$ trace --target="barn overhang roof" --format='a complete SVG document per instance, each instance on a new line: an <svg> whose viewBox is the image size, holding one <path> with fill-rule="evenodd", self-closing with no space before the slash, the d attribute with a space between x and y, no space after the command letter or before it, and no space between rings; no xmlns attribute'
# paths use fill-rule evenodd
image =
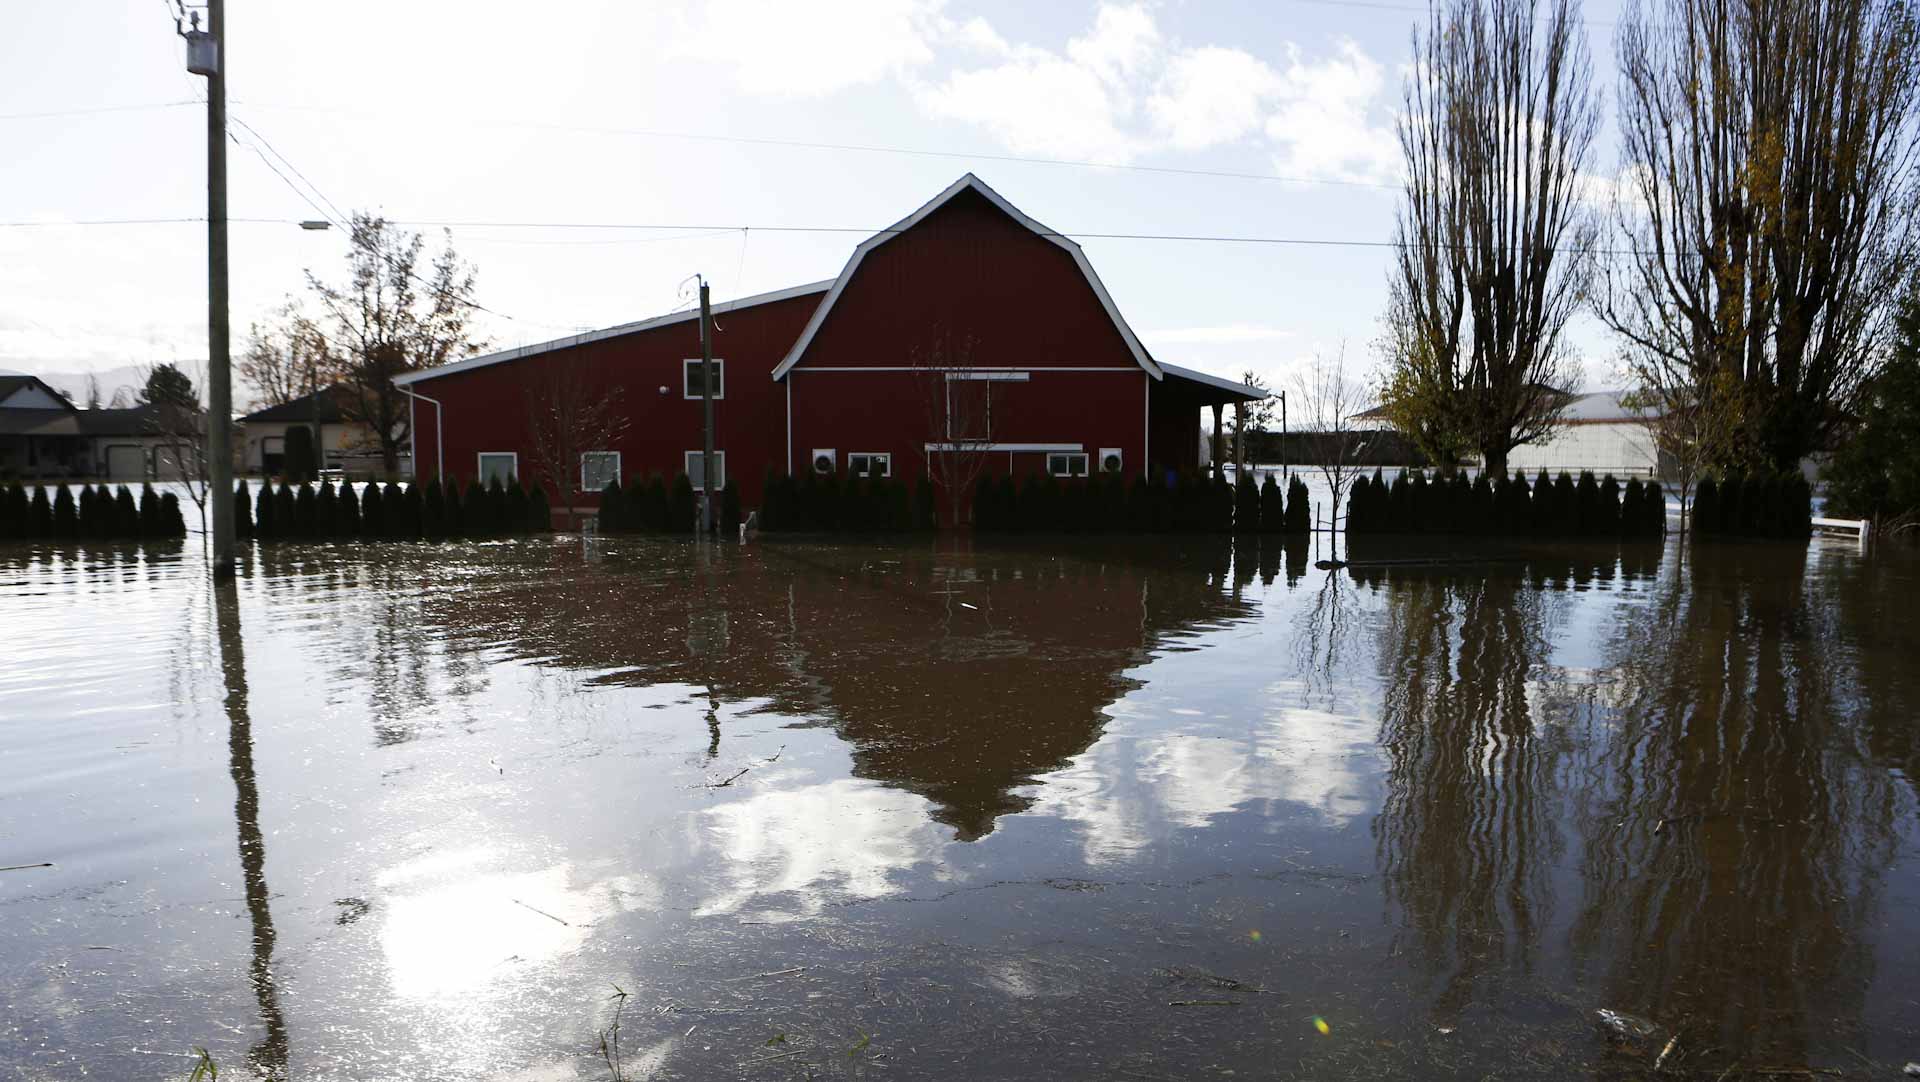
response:
<svg viewBox="0 0 1920 1082"><path fill-rule="evenodd" d="M1199 405L1229 404L1263 400L1271 395L1267 390L1164 362L1159 363L1166 379L1162 386L1170 391L1177 390L1183 399Z"/></svg>

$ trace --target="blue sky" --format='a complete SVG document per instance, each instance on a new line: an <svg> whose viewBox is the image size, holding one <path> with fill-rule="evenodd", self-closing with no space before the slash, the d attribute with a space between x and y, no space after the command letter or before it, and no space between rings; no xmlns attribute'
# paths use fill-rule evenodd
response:
<svg viewBox="0 0 1920 1082"><path fill-rule="evenodd" d="M505 347L672 310L688 275L705 273L720 299L833 276L861 235L769 232L767 226L885 227L970 169L1044 224L1071 233L1142 233L1382 242L1391 236L1398 155L1391 132L1418 11L1382 4L1279 0L1262 3L1020 3L919 0L626 2L563 0L534 5L238 0L230 4L230 94L238 138L273 148L229 144L233 217L282 220L233 225L235 351L247 324L302 287L304 268L337 277L345 248L341 234L304 232L284 220L316 217L294 171L342 212L368 207L405 222L706 225L703 232L456 226L453 242L480 269L479 300L507 317L482 324L493 343ZM9 147L0 180L0 221L47 224L0 228L0 368L69 372L204 355L204 233L201 225L60 225L92 219L192 217L204 213L204 110L188 103L203 83L188 73L163 0L23 5L0 46L0 135ZM1389 259L1382 248L1090 239L1081 242L1130 321L1159 357L1224 375L1252 369L1281 384L1313 353L1342 347L1356 373L1370 368ZM1611 88L1612 4L1587 8L1599 86ZM1593 386L1608 382L1608 340L1587 321L1574 330ZM1284 181L994 160L992 155L1287 177ZM726 142L687 135L934 150L952 157ZM1610 138L1590 163L1597 178L1617 170Z"/></svg>

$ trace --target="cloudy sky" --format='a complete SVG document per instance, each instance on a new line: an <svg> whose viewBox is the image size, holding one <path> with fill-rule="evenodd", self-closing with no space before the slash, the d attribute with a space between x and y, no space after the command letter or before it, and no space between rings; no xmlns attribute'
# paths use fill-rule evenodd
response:
<svg viewBox="0 0 1920 1082"><path fill-rule="evenodd" d="M303 286L305 269L338 276L345 237L299 230L293 221L368 209L431 232L450 222L456 248L478 265L486 335L505 347L673 310L689 274L707 274L718 300L834 276L864 232L889 225L970 169L1040 221L1069 234L1147 234L1343 242L1327 244L1083 238L1082 243L1125 314L1159 357L1226 375L1249 368L1281 381L1313 352L1345 348L1354 369L1371 367L1396 197L1397 151L1391 130L1418 6L1415 0L1147 0L1143 2L959 0L650 0L548 0L542 4L233 0L229 17L235 350L248 323ZM65 373L205 355L203 225L67 223L192 217L204 214L204 112L164 0L17 5L0 49L0 368ZM1615 7L1603 2L1585 12L1604 88ZM1593 383L1605 381L1607 339L1589 325L1577 330ZM1594 168L1614 168L1608 142Z"/></svg>

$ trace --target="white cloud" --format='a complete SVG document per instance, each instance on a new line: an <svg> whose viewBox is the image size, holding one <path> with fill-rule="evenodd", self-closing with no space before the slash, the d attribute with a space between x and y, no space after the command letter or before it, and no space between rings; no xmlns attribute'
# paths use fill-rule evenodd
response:
<svg viewBox="0 0 1920 1082"><path fill-rule="evenodd" d="M1385 182L1397 175L1400 149L1389 125L1369 122L1373 102L1386 89L1381 67L1350 40L1338 46L1335 55L1314 63L1304 62L1295 48L1285 78L1284 100L1265 124L1266 133L1279 147L1275 160L1277 170L1284 174L1369 182Z"/></svg>
<svg viewBox="0 0 1920 1082"><path fill-rule="evenodd" d="M763 96L817 96L903 74L934 59L932 38L950 25L939 16L945 0L839 0L829 18L815 6L782 0L709 0L666 19L666 53L729 67L738 87Z"/></svg>
<svg viewBox="0 0 1920 1082"><path fill-rule="evenodd" d="M956 70L930 83L913 83L920 105L934 115L981 127L1014 152L1123 163L1162 151L1194 152L1250 139L1265 140L1283 174L1328 179L1379 181L1392 177L1399 155L1390 126L1375 113L1386 86L1381 67L1348 40L1320 59L1307 59L1297 47L1289 47L1284 70L1242 49L1216 45L1186 46L1166 38L1145 6L1108 4L1101 7L1091 28L1058 51L1007 41L981 18L947 28L946 40L992 59L988 64Z"/></svg>
<svg viewBox="0 0 1920 1082"><path fill-rule="evenodd" d="M1232 141L1259 130L1267 102L1282 92L1285 81L1269 65L1240 50L1216 47L1205 47L1182 52L1171 59L1157 87L1146 105L1158 131L1177 149L1194 150Z"/></svg>

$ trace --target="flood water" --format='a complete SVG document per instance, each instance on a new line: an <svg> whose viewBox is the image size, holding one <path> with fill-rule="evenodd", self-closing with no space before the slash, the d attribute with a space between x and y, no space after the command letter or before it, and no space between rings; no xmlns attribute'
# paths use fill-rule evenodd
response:
<svg viewBox="0 0 1920 1082"><path fill-rule="evenodd" d="M600 1037L617 1016L621 1072L641 1078L1528 1078L1649 1076L1736 1078L1801 1067L1888 1078L1920 1053L1920 624L1920 563L1896 550L1863 556L1850 544L1520 548L1471 553L1398 545L1356 556L1437 561L1322 572L1262 548L1189 538L995 546L773 542L711 548L652 538L558 538L447 545L279 546L250 554L233 589L210 590L198 548L0 549L0 866L0 901L0 1078L183 1079L203 1045L229 1078L605 1080ZM1622 1036L1598 1010L1631 1014Z"/></svg>

